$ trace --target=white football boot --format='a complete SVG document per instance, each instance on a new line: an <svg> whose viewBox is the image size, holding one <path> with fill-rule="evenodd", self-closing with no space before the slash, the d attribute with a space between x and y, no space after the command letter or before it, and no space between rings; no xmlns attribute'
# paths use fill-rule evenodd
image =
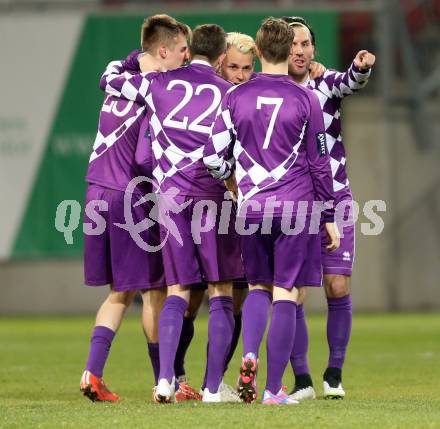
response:
<svg viewBox="0 0 440 429"><path fill-rule="evenodd" d="M221 382L218 389L217 393L211 393L208 388L204 388L203 394L202 401L207 403L230 402L242 402L238 394L232 387Z"/></svg>
<svg viewBox="0 0 440 429"><path fill-rule="evenodd" d="M158 384L153 390L153 398L154 402L159 403L171 403L175 402L175 377L173 377L170 384L167 379L163 378L159 380Z"/></svg>
<svg viewBox="0 0 440 429"><path fill-rule="evenodd" d="M335 387L330 386L330 384L326 381L324 381L323 384L324 399L343 399L345 396L345 392L342 386L342 383L340 383Z"/></svg>
<svg viewBox="0 0 440 429"><path fill-rule="evenodd" d="M313 387L312 386L308 386L308 387L303 388L296 391L289 395L290 398L298 401L311 400L316 399L316 393Z"/></svg>

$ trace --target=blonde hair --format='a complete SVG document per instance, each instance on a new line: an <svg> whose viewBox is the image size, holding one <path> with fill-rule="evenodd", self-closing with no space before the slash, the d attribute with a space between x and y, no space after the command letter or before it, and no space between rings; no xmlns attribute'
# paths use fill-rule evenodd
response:
<svg viewBox="0 0 440 429"><path fill-rule="evenodd" d="M240 53L245 54L251 53L255 58L256 54L256 50L255 43L252 37L248 35L242 33L236 32L228 32L226 39L227 45L227 49L233 46L237 49Z"/></svg>

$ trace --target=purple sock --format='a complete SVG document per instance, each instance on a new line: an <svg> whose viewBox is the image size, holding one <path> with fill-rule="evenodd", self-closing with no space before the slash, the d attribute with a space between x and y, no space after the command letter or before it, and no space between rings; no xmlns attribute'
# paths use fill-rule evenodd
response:
<svg viewBox="0 0 440 429"><path fill-rule="evenodd" d="M308 357L307 357L309 341L307 325L305 318L304 308L303 305L297 305L296 312L296 329L295 340L294 344L290 358L291 365L295 375L296 376L304 374L310 374L310 370L308 364Z"/></svg>
<svg viewBox="0 0 440 429"><path fill-rule="evenodd" d="M224 370L224 374L227 370L229 364L234 354L238 344L239 338L241 333L242 321L242 314L241 312L238 314L234 315L234 327L233 334L229 351L226 360Z"/></svg>
<svg viewBox="0 0 440 429"><path fill-rule="evenodd" d="M296 303L285 300L280 300L273 303L272 319L270 325L267 338L267 380L265 389L275 394L282 388L282 378L288 362L295 339L296 321Z"/></svg>
<svg viewBox="0 0 440 429"><path fill-rule="evenodd" d="M182 329L174 363L174 370L177 377L185 375L185 371L184 364L186 353L193 338L194 334L194 317L184 317L183 320Z"/></svg>
<svg viewBox="0 0 440 429"><path fill-rule="evenodd" d="M92 334L89 355L88 360L86 366L86 370L90 371L94 375L97 377L102 377L105 364L107 360L110 349L115 333L114 331L106 327L102 326L95 326Z"/></svg>
<svg viewBox="0 0 440 429"><path fill-rule="evenodd" d="M158 383L158 379L160 370L159 349L159 344L157 343L148 343L148 351L152 366L155 381L155 385L159 384Z"/></svg>
<svg viewBox="0 0 440 429"><path fill-rule="evenodd" d="M206 386L211 393L217 393L223 374L226 357L230 348L234 328L233 309L233 304L232 297L222 296L209 299L210 311L210 315L208 325L208 334L209 344L206 377Z"/></svg>
<svg viewBox="0 0 440 429"><path fill-rule="evenodd" d="M328 367L342 369L345 358L346 351L350 336L352 323L352 302L351 295L347 295L341 298L327 298L328 306L327 336L330 352L328 364Z"/></svg>
<svg viewBox="0 0 440 429"><path fill-rule="evenodd" d="M241 332L241 328L242 316L241 311L238 315L234 315L234 327L232 339L231 344L228 355L227 355L224 369L223 374L227 371L228 366L233 356L236 349ZM205 368L205 372L204 379L202 385L202 391L206 386L206 381L207 373ZM206 350L206 354L208 357L209 342L208 342Z"/></svg>
<svg viewBox="0 0 440 429"><path fill-rule="evenodd" d="M159 344L160 366L159 380L164 378L171 382L174 375L174 364L176 352L180 337L182 328L184 314L189 304L184 299L174 295L171 295L166 299L159 318Z"/></svg>
<svg viewBox="0 0 440 429"><path fill-rule="evenodd" d="M260 344L261 344L266 328L269 315L269 311L271 304L271 294L269 291L258 289L250 291L244 302L242 313L243 323L243 356L251 352L258 356Z"/></svg>

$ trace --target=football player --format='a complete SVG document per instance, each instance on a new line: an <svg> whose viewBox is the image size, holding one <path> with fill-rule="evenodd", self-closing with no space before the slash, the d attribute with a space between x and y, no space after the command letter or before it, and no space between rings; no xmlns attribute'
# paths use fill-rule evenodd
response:
<svg viewBox="0 0 440 429"><path fill-rule="evenodd" d="M330 253L326 250L327 239L322 229L322 262L324 278L324 284L328 307L327 334L329 349L328 364L323 376L324 398L342 398L346 395L342 385L342 369L351 332L352 318L352 306L350 282L355 251L355 232L353 220L352 203L353 198L346 172L346 156L341 133L341 108L343 99L366 86L376 56L365 50L359 51L347 71L342 73L334 70L326 70L322 75L314 78L310 76L309 69L315 54L316 37L312 29L302 17L285 17L282 19L293 28L295 33L289 65L289 74L295 82L310 89L317 95L323 112L327 146L331 162L336 211L336 219L341 235L341 245L337 251ZM307 359L308 336L303 307L305 289L301 288L297 311L297 332L291 358L291 362L295 375L295 385L291 397L298 400L316 398Z"/></svg>

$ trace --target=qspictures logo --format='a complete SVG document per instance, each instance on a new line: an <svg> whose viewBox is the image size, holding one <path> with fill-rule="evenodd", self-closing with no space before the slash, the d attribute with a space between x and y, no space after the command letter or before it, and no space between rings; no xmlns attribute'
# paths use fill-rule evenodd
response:
<svg viewBox="0 0 440 429"><path fill-rule="evenodd" d="M140 192L141 186L147 184L152 190L153 180L144 176L139 176L131 180L123 194L123 222L116 222L111 225L126 231L137 246L148 252L159 252L171 237L182 247L184 239L175 220L180 216L190 221L192 241L196 244L200 244L204 233L211 232L215 227L217 235L230 234L235 228L235 233L241 236L248 236L256 233L271 234L275 218L281 219L281 231L286 235L298 235L306 230L308 234L320 234L323 216L328 209L334 208L334 217L341 237L344 237L344 229L353 227L359 218L360 206L356 201L345 199L335 205L333 201L324 202L314 201L277 201L276 196L268 197L264 202L253 200L246 200L237 208L230 192L225 192L222 203L208 198L195 201L189 197L182 197L177 188L172 187L158 194L151 192L144 194ZM82 207L79 202L74 200L64 200L57 207L55 218L55 229L63 234L66 244L73 245L73 233L79 227ZM109 202L104 199L88 201L85 207L85 220L83 226L84 234L94 236L104 234L109 226L105 215L109 210ZM361 210L368 221L360 224L361 234L374 236L381 234L385 226L382 217L377 213L386 211L386 203L381 200L370 200L365 203ZM160 230L160 242L150 242L149 239L157 236ZM255 221L255 213L262 221ZM139 211L143 215L139 219Z"/></svg>

